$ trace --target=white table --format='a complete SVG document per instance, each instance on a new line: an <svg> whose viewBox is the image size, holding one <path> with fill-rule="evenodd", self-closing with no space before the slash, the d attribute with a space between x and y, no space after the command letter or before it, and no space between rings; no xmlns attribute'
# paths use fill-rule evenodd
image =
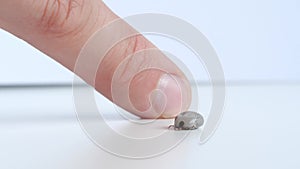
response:
<svg viewBox="0 0 300 169"><path fill-rule="evenodd" d="M280 169L284 168L295 169L300 169L300 84L266 84L256 85L232 85L227 87L227 95L226 106L223 119L220 126L213 137L204 145L198 145L200 130L191 132L185 140L169 152L157 157L141 160L136 160L117 157L104 151L95 145L85 134L77 121L73 104L72 91L70 87L44 88L0 88L0 169L71 169L122 168L132 169L141 168L157 169L162 168L178 169L189 168L217 168L246 169L261 168ZM173 120L160 120L157 124L157 130L167 130L163 126L171 124ZM127 125L129 121L107 118L115 126ZM207 110L208 102L201 98L203 102L203 112ZM127 130L125 131L131 133L144 130L144 128ZM102 105L104 112L109 112L105 105L111 104L105 101ZM201 91L206 95L207 87L203 86ZM135 147L127 147L128 151ZM178 131L175 135L180 134Z"/></svg>

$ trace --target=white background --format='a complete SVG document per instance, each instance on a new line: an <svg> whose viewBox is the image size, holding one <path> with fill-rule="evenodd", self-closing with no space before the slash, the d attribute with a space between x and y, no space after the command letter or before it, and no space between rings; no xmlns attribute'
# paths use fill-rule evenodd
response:
<svg viewBox="0 0 300 169"><path fill-rule="evenodd" d="M299 50L300 44L300 9L300 1L294 0L262 0L246 0L242 1L234 0L220 1L212 0L208 1L156 0L146 1L130 0L124 1L110 0L105 3L115 12L122 17L124 17L135 14L148 13L160 13L172 15L185 20L198 28L209 40L217 51L224 69L226 80L231 81L300 81L300 54ZM72 73L67 70L40 52L21 40L1 30L0 31L0 84L47 83L71 83L73 77ZM192 71L196 71L199 66L198 62L189 61L188 50L169 39L157 37L149 37L159 48L171 52L187 62ZM202 74L196 76L198 80L206 80Z"/></svg>

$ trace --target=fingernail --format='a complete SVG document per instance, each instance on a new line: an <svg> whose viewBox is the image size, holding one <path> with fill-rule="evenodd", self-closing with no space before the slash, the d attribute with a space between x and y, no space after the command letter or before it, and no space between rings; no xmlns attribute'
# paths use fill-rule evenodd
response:
<svg viewBox="0 0 300 169"><path fill-rule="evenodd" d="M156 114L160 113L160 117L165 118L170 118L174 117L180 113L182 111L187 110L190 104L190 99L191 101L190 94L190 88L189 83L179 77L175 75L167 74L163 74L160 78L155 91L153 94L152 100L152 104L153 108L156 112Z"/></svg>

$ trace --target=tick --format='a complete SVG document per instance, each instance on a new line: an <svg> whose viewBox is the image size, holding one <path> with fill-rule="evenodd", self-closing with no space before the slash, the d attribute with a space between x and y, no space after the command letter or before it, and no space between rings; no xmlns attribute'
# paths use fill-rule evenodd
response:
<svg viewBox="0 0 300 169"><path fill-rule="evenodd" d="M193 130L197 129L204 124L204 119L202 115L196 112L190 111L186 111L181 113L176 117L174 121L174 125L170 125L169 128L170 129L172 128L176 130Z"/></svg>

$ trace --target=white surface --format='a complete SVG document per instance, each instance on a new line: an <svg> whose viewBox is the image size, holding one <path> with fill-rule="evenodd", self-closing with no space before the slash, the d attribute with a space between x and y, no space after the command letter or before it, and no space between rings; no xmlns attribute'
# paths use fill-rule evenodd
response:
<svg viewBox="0 0 300 169"><path fill-rule="evenodd" d="M227 80L300 80L300 55L299 51L300 41L300 26L299 22L300 10L300 1L296 0L275 1L273 0L229 0L225 1L219 0L204 1L160 0L143 1L139 0L128 0L124 1L114 0L106 0L105 2L118 14L123 17L135 14L148 13L158 13L169 14L183 19L195 26L207 37L215 48L223 65ZM20 40L0 30L0 83L48 83L71 82L72 78L72 74L39 52ZM189 63L186 67L193 68L192 72L199 72L199 63L193 61L189 59L192 55L184 46L177 44L172 40L160 37L152 37L150 39L160 48L177 55ZM197 78L202 79L205 75L201 74Z"/></svg>
<svg viewBox="0 0 300 169"><path fill-rule="evenodd" d="M70 88L58 89L30 89L13 91L17 89L1 89L0 95L1 101L0 112L0 168L19 169L31 169L50 168L75 169L84 168L88 169L97 168L124 168L128 169L141 168L172 168L177 169L188 168L224 168L241 169L266 168L279 169L283 168L296 169L300 167L299 157L300 153L300 104L300 84L296 85L249 85L228 87L226 107L223 120L219 128L210 141L203 145L198 145L199 131L192 132L184 141L171 151L161 156L144 160L130 160L114 156L100 149L91 142L81 129L76 119L72 103L72 96ZM160 130L165 130L164 126L172 121L160 120L155 126ZM107 121L112 124L127 126L127 121L111 119ZM102 110L109 116L109 102L102 102ZM136 128L127 132L144 132L145 128ZM9 116L2 111L8 111L13 114ZM130 151L136 147L125 147ZM175 136L181 134L174 131ZM208 87L201 87L206 91ZM117 140L111 140L113 144ZM208 103L204 101L204 106Z"/></svg>

